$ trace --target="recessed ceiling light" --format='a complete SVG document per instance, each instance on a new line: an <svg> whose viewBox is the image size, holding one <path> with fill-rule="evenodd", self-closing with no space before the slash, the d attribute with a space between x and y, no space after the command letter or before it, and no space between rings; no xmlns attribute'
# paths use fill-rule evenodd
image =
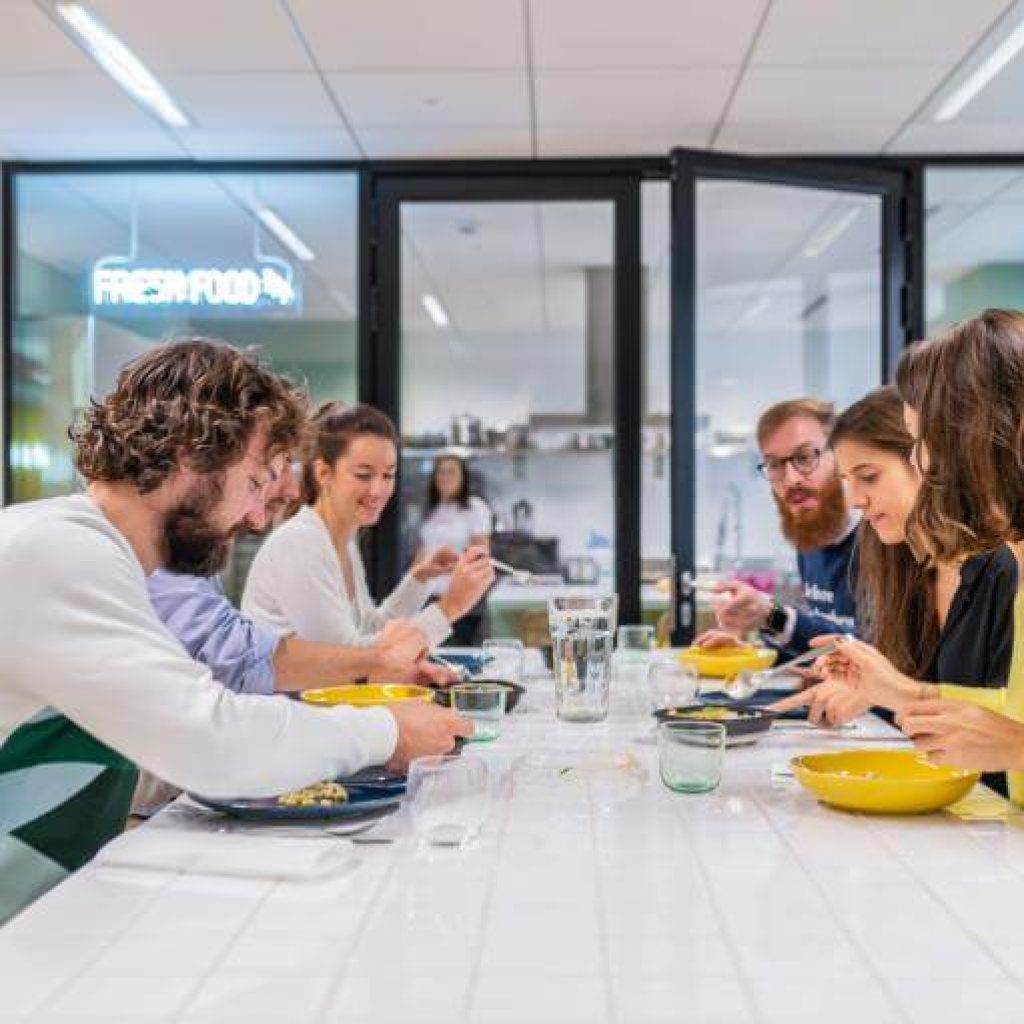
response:
<svg viewBox="0 0 1024 1024"><path fill-rule="evenodd" d="M819 234L806 245L803 251L804 256L811 258L819 256L826 252L849 227L858 216L860 212L860 206L851 206L823 228Z"/></svg>
<svg viewBox="0 0 1024 1024"><path fill-rule="evenodd" d="M1024 21L1021 21L1016 27L962 83L950 93L934 114L934 121L944 122L954 118L1014 59L1024 46Z"/></svg>
<svg viewBox="0 0 1024 1024"><path fill-rule="evenodd" d="M438 299L433 294L423 294L421 300L424 307L434 324L441 329L449 326L449 318L444 308Z"/></svg>
<svg viewBox="0 0 1024 1024"><path fill-rule="evenodd" d="M307 262L315 260L316 254L294 230L273 210L266 206L258 208L255 212L260 221L278 240L282 244L300 260Z"/></svg>
<svg viewBox="0 0 1024 1024"><path fill-rule="evenodd" d="M188 127L191 122L157 79L137 56L115 35L92 14L77 3L57 3L55 9L76 35L93 58L122 89L171 127L178 128Z"/></svg>

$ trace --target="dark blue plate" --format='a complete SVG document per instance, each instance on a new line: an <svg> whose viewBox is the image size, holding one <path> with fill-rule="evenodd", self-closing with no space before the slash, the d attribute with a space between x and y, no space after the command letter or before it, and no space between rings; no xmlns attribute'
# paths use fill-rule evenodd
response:
<svg viewBox="0 0 1024 1024"><path fill-rule="evenodd" d="M493 659L490 655L463 653L448 653L443 647L438 649L437 654L445 660L466 670L472 675L477 675L483 671L485 666Z"/></svg>
<svg viewBox="0 0 1024 1024"><path fill-rule="evenodd" d="M737 701L721 693L712 693L702 696L703 703L741 709L760 710L773 703L786 697L791 696L797 691L785 689L774 689L766 688L757 692L752 696L744 700ZM774 716L786 720L808 720L808 708L804 706Z"/></svg>
<svg viewBox="0 0 1024 1024"><path fill-rule="evenodd" d="M190 794L195 801L209 808L239 819L254 821L278 821L328 820L365 821L385 816L396 810L400 800L400 793L386 793L372 786L350 788L348 801L328 805L296 806L285 806L278 803L276 798L246 799L229 799L221 800Z"/></svg>

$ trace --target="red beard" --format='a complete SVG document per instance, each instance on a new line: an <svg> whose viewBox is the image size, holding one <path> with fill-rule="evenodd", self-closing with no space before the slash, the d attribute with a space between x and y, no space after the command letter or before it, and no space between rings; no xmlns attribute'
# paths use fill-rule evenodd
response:
<svg viewBox="0 0 1024 1024"><path fill-rule="evenodd" d="M810 510L791 510L785 498L781 498L773 491L773 496L779 511L781 528L784 535L800 553L821 548L835 542L847 521L848 512L845 494L839 476L834 476L819 489L797 484L788 489L787 495L799 493L816 495L819 503L817 508Z"/></svg>

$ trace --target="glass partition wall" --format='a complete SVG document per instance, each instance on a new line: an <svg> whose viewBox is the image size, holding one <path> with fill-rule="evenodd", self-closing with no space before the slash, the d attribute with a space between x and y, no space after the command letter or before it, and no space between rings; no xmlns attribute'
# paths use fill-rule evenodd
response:
<svg viewBox="0 0 1024 1024"><path fill-rule="evenodd" d="M67 493L77 488L66 429L91 398L107 392L124 363L164 339L201 334L256 348L276 367L307 383L314 400L357 398L357 175L337 173L90 173L18 175L14 200L17 228L11 320L9 502ZM255 544L239 543L227 582L237 592Z"/></svg>
<svg viewBox="0 0 1024 1024"><path fill-rule="evenodd" d="M812 393L844 405L882 379L906 333L892 299L907 277L891 233L898 174L850 170L849 177L804 165L804 181L776 180L777 162L682 152L674 186L668 161L290 167L269 165L82 169L23 165L8 176L10 296L5 316L7 502L65 493L77 487L65 430L91 396L104 393L125 360L166 338L202 332L258 348L275 366L307 381L314 401L361 399L394 415L403 438L399 493L366 550L376 593L385 594L421 544L427 481L438 456L453 450L467 460L473 491L485 501L494 554L534 575L533 589L502 581L487 601L487 632L545 641L544 602L554 588L618 589L621 621L645 620L681 640L680 574L746 574L781 590L792 583L792 561L779 536L768 486L757 477L753 425L762 406L796 393ZM967 301L965 225L1013 202L1015 174L989 172L991 180L928 176L928 229L936 241L928 263L930 325ZM1008 281L1013 253L977 251L985 282ZM241 545L227 582L236 593L256 542Z"/></svg>

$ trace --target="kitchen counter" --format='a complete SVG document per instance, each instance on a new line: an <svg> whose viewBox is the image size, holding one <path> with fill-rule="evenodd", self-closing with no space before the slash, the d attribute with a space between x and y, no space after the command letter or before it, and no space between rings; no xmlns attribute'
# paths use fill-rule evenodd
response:
<svg viewBox="0 0 1024 1024"><path fill-rule="evenodd" d="M875 818L835 812L820 805L782 772L795 753L899 738L880 720L864 719L853 732L813 733L797 725L772 732L756 746L729 750L722 788L702 797L672 794L659 783L645 695L621 683L614 691L612 713L604 724L572 725L555 721L550 682L530 680L525 713L510 716L498 741L472 750L506 775L503 794L476 848L423 850L414 845L403 813L378 827L383 844L357 846L358 867L327 883L283 883L87 866L0 931L0 1020L19 1021L312 1022L622 1024L786 1022L963 1024L1020 1020L1024 1014L1024 830L999 800L995 820L964 820L948 812L919 818ZM625 754L635 757L646 779L538 771L538 765L576 767ZM174 824L171 813L128 836Z"/></svg>

